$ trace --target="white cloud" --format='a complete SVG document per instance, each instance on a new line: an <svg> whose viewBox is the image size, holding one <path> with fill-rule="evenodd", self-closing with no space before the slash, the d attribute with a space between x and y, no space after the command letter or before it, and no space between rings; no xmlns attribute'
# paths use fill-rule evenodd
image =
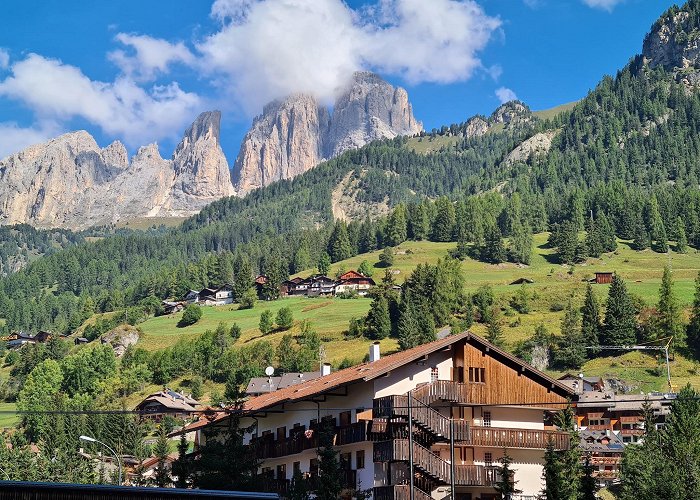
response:
<svg viewBox="0 0 700 500"><path fill-rule="evenodd" d="M510 101L517 100L518 98L514 91L508 88L504 87L499 87L495 92L496 96L500 101L503 104Z"/></svg>
<svg viewBox="0 0 700 500"><path fill-rule="evenodd" d="M341 0L217 0L212 7L212 15L223 22L220 30L196 46L202 55L198 66L210 75L224 77L220 84L232 90L234 97L250 113L257 113L267 101L296 92L310 92L328 103L345 86L354 71L368 69L399 77L413 84L424 82L449 83L468 79L482 65L478 55L500 24L498 19L488 16L474 0L381 0L373 7L353 11Z"/></svg>
<svg viewBox="0 0 700 500"><path fill-rule="evenodd" d="M98 126L107 134L120 137L132 147L157 139L175 137L201 109L202 101L197 95L183 91L177 83L153 87L148 90L143 89L127 77L121 77L112 82L92 81L78 68L31 53L27 58L12 65L10 76L0 82L0 96L20 101L32 110L40 120L52 120L61 121L80 117Z"/></svg>
<svg viewBox="0 0 700 500"><path fill-rule="evenodd" d="M112 61L121 69L123 73L139 81L147 81L151 80L160 74L165 74L172 63L192 64L195 58L188 48L181 42L174 44L167 41L144 35L135 35L120 33L114 38L119 42L129 48L130 52L120 49L108 53L108 58Z"/></svg>
<svg viewBox="0 0 700 500"><path fill-rule="evenodd" d="M31 127L21 127L17 124L13 122L0 122L0 159L4 158L9 155L32 145L41 143L61 132L60 126L53 122L46 122L37 124Z"/></svg>
<svg viewBox="0 0 700 500"><path fill-rule="evenodd" d="M597 8L609 11L612 11L616 5L620 4L623 0L582 0L584 4L588 6L593 8Z"/></svg>
<svg viewBox="0 0 700 500"><path fill-rule="evenodd" d="M5 69L8 67L10 59L9 52L5 49L0 47L0 69Z"/></svg>
<svg viewBox="0 0 700 500"><path fill-rule="evenodd" d="M541 6L543 0L523 0L525 5L531 8L537 8L540 6Z"/></svg>

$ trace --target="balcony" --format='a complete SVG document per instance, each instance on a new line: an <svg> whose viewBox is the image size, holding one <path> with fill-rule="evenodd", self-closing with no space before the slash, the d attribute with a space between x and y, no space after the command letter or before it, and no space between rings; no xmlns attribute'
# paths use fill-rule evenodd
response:
<svg viewBox="0 0 700 500"><path fill-rule="evenodd" d="M469 393L470 392L467 384L452 381L438 380L419 387L415 389L412 393L414 397L423 403L428 405L439 400L461 403L470 403Z"/></svg>
<svg viewBox="0 0 700 500"><path fill-rule="evenodd" d="M311 429L313 432L310 438L305 435L305 427L294 430L292 435L282 440L275 440L273 435L262 436L251 441L251 445L255 447L257 456L260 459L276 458L300 453L306 450L315 449L319 447L319 428L315 427ZM350 444L367 441L368 421L361 421L350 425L335 428L334 445L337 446Z"/></svg>
<svg viewBox="0 0 700 500"><path fill-rule="evenodd" d="M375 487L373 490L373 500L410 500L410 485L394 485L392 486L387 486ZM415 500L432 500L431 496L419 489L414 487L414 496Z"/></svg>
<svg viewBox="0 0 700 500"><path fill-rule="evenodd" d="M470 439L459 444L481 447L510 448L539 449L545 449L551 439L553 441L555 450L562 450L569 449L570 445L570 437L568 433L555 431L502 428L474 426L470 428Z"/></svg>

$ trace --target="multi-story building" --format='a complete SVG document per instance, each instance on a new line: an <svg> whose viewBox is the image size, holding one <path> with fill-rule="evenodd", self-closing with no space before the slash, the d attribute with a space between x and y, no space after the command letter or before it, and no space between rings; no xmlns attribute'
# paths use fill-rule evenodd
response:
<svg viewBox="0 0 700 500"><path fill-rule="evenodd" d="M261 458L261 472L269 480L261 482L284 494L296 470L313 477L318 473L319 430L324 423L334 429L334 444L342 464L344 486L350 490L372 489L374 500L449 498L489 500L495 498L501 457L506 451L513 460L514 480L521 494L513 499L534 499L542 489L542 469L545 447L551 441L558 450L570 446L570 435L545 426L546 414L563 407L576 395L573 390L475 335L466 332L385 357L380 356L378 343L371 346L369 362L252 398L245 403L244 425L255 423L255 432L245 437ZM227 416L223 415L213 420L203 420L188 426L187 431L197 431L199 443L206 439L203 429L226 425Z"/></svg>

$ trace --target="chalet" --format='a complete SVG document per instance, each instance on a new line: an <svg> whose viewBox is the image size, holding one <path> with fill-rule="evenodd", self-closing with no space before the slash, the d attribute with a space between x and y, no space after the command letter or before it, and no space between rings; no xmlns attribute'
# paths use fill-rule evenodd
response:
<svg viewBox="0 0 700 500"><path fill-rule="evenodd" d="M307 296L311 297L318 296L332 296L335 292L337 282L331 278L323 275L317 275L309 279L310 282L308 287Z"/></svg>
<svg viewBox="0 0 700 500"><path fill-rule="evenodd" d="M40 331L33 335L20 331L0 338L0 340L7 342L7 349L16 349L20 348L26 344L30 344L45 343L52 339L54 336L53 332Z"/></svg>
<svg viewBox="0 0 700 500"><path fill-rule="evenodd" d="M181 302L189 304L196 304L208 306L217 306L231 304L233 303L233 286L226 284L221 286L209 288L205 288L199 291L195 290L189 290Z"/></svg>
<svg viewBox="0 0 700 500"><path fill-rule="evenodd" d="M170 415L176 418L187 418L192 416L197 410L200 403L192 398L166 388L164 390L148 396L136 406L135 410L140 413L142 418L147 418L159 421L166 415Z"/></svg>
<svg viewBox="0 0 700 500"><path fill-rule="evenodd" d="M180 312L184 309L186 305L186 301L179 301L175 302L171 301L162 301L163 310L164 314L168 315Z"/></svg>
<svg viewBox="0 0 700 500"><path fill-rule="evenodd" d="M293 474L298 471L313 480L318 476L319 465L317 453L320 428L331 429L342 466L342 484L347 490L372 488L374 500L498 499L494 486L499 479L498 465L505 448L513 460L514 479L523 495L511 499L535 498L541 492L544 451L550 441L557 450L570 447L570 435L545 425L545 416L577 396L572 389L470 332L463 332L382 358L377 343L370 347L369 362L336 372L324 371L318 378L263 394L245 402L240 428L252 427L243 438L261 460L260 472L264 488L283 494L287 493ZM216 437L220 429L225 429L231 416L221 413L214 418L204 418L186 427L182 432L196 432L197 447Z"/></svg>
<svg viewBox="0 0 700 500"><path fill-rule="evenodd" d="M595 283L598 284L608 284L612 283L614 273L610 272L596 272L595 275Z"/></svg>
<svg viewBox="0 0 700 500"><path fill-rule="evenodd" d="M300 277L296 277L289 280L283 282L280 288L280 296L287 296L306 295L308 288L308 281Z"/></svg>
<svg viewBox="0 0 700 500"><path fill-rule="evenodd" d="M254 284L258 297L261 297L262 295L264 285L268 283L268 277L265 275L257 275L254 281Z"/></svg>
<svg viewBox="0 0 700 500"><path fill-rule="evenodd" d="M578 393L599 391L603 391L605 387L604 380L600 377L596 377L582 376L582 374L576 375L569 373L567 373L558 378L559 381L569 386Z"/></svg>
<svg viewBox="0 0 700 500"><path fill-rule="evenodd" d="M335 295L353 290L362 296L366 295L371 287L376 284L372 278L355 271L349 271L339 277L339 281L335 288Z"/></svg>
<svg viewBox="0 0 700 500"><path fill-rule="evenodd" d="M594 469L592 475L600 486L608 486L618 479L624 446L619 436L607 430L584 430L579 431L580 441L580 448L583 456L588 457L590 464Z"/></svg>
<svg viewBox="0 0 700 500"><path fill-rule="evenodd" d="M321 376L321 372L317 372L288 373L275 377L255 377L251 379L245 391L246 395L251 396L256 396L303 383L317 378Z"/></svg>
<svg viewBox="0 0 700 500"><path fill-rule="evenodd" d="M639 442L644 434L643 407L647 400L656 418L656 425L662 426L677 395L660 393L644 394L616 394L611 391L589 391L579 395L577 406L577 415L578 427L583 430L601 431L608 431L620 437L624 444Z"/></svg>
<svg viewBox="0 0 700 500"><path fill-rule="evenodd" d="M87 338L83 337L77 337L79 338L75 338L74 343L76 345L83 345L89 343L89 341Z"/></svg>

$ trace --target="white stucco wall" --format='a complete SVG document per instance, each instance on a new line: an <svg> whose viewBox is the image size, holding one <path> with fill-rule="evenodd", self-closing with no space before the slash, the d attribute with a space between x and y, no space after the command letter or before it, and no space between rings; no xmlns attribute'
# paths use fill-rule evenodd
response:
<svg viewBox="0 0 700 500"><path fill-rule="evenodd" d="M379 378L374 381L374 387L375 397L382 397L392 395L400 395L405 394L410 390L415 389L418 384L427 383L431 382L431 367L438 367L438 378L441 380L450 380L452 363L452 355L451 351L444 351L431 354L428 356L427 360L410 363L394 370L388 376Z"/></svg>

